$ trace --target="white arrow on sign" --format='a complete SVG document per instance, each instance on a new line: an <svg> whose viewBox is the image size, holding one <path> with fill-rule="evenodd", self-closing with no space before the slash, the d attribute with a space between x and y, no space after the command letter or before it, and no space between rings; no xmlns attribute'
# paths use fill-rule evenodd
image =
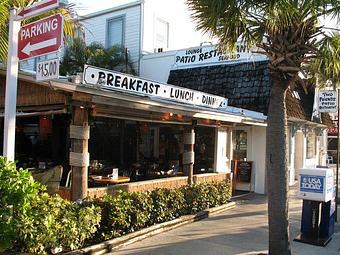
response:
<svg viewBox="0 0 340 255"><path fill-rule="evenodd" d="M29 41L27 44L22 50L23 53L29 56L31 52L37 50L45 48L51 46L55 45L57 43L57 39L56 38L52 38L54 39L51 39L34 44L31 45Z"/></svg>

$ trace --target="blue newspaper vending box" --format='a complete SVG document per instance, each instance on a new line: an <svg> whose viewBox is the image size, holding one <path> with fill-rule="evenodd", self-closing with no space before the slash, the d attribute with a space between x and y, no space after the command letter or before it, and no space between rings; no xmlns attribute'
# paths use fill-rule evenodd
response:
<svg viewBox="0 0 340 255"><path fill-rule="evenodd" d="M301 223L301 234L293 240L306 243L321 246L326 246L331 239L334 232L335 210L335 194L333 174L333 170L326 168L314 168L312 169L300 169L299 178L299 184L298 197L303 199Z"/></svg>

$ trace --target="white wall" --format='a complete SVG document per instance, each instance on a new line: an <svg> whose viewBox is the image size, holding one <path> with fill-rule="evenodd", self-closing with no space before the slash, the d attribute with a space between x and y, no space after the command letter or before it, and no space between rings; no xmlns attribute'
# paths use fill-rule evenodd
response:
<svg viewBox="0 0 340 255"><path fill-rule="evenodd" d="M175 51L170 51L168 52L164 52L155 54L151 54L143 55L141 59L140 66L140 75L141 77L157 81L166 83L168 79L171 67L175 62Z"/></svg>
<svg viewBox="0 0 340 255"><path fill-rule="evenodd" d="M196 26L191 17L185 0L145 0L144 15L144 25L143 46L142 51L151 53L154 52L154 48L155 22L157 18L169 23L169 46L166 50L171 50L185 48L200 45L201 42L210 41L216 42L217 40L212 40L208 35L204 35L200 32L195 30Z"/></svg>
<svg viewBox="0 0 340 255"><path fill-rule="evenodd" d="M260 194L264 194L266 191L266 180L265 165L266 131L266 127L256 126L249 126L245 127L237 127L233 130L245 130L247 133L247 161L253 161L251 180L252 179L250 187L252 192L253 191ZM249 190L249 183L237 183L236 188L240 190Z"/></svg>
<svg viewBox="0 0 340 255"><path fill-rule="evenodd" d="M290 153L288 156L290 160L290 164L288 163L289 174L288 179L289 177L288 182L290 186L295 184L295 177L297 169L295 169L295 153L296 149L295 142L295 134L292 134L291 130L289 127L288 135L288 139L290 139L291 146ZM289 153L289 150L288 151Z"/></svg>
<svg viewBox="0 0 340 255"><path fill-rule="evenodd" d="M266 127L254 126L252 128L252 140L251 144L252 148L249 160L253 161L253 168L254 192L262 194L264 194L266 189L266 184L265 159L266 149L265 151L266 145Z"/></svg>
<svg viewBox="0 0 340 255"><path fill-rule="evenodd" d="M81 21L85 28L85 40L87 44L94 42L101 42L104 46L106 45L107 23L108 20L116 17L125 16L125 21L124 28L125 38L124 36L125 47L129 50L132 61L138 71L139 58L140 54L140 21L141 5L135 5L128 8L121 9L117 9L111 12L99 15L93 14L89 15L89 17L85 18Z"/></svg>
<svg viewBox="0 0 340 255"><path fill-rule="evenodd" d="M227 130L229 129L224 127L220 127L215 129L215 147L214 164L214 168L215 172L221 173L225 173L230 172L230 168L229 168L231 156L230 154L230 150L228 142L232 141L227 137L231 135L231 134L232 133Z"/></svg>

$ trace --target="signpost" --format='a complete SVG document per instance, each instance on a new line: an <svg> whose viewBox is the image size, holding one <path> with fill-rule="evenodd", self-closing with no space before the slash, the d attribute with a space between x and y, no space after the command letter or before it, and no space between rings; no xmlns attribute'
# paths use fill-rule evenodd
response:
<svg viewBox="0 0 340 255"><path fill-rule="evenodd" d="M339 167L339 155L340 157L339 148L339 144L340 146L339 139L339 113L340 101L339 103L340 97L340 90L336 91L337 90L320 90L319 93L318 106L319 112L337 112L338 117L337 124L337 152L336 173L336 177L335 198L336 208L335 216L335 220L337 223L337 215L338 195L338 189Z"/></svg>
<svg viewBox="0 0 340 255"><path fill-rule="evenodd" d="M56 21L49 23L45 21L41 25L33 26L27 25L28 30L22 30L26 32L20 33L22 43L22 48L19 49L18 45L21 20L38 15L49 10L59 7L59 0L45 0L21 10L12 9L10 10L8 42L8 52L6 76L5 108L4 117L4 129L3 154L9 161L14 161L15 149L15 136L16 114L17 88L19 54L21 55L20 59L26 59L35 56L52 52L58 50L61 44L61 40L58 41L58 37L48 37L51 35L46 35L45 40L41 40L42 34L50 34L46 31L53 31L53 35L57 31L62 31L62 22L56 23ZM29 39L38 37L32 41ZM18 49L21 52L18 54Z"/></svg>
<svg viewBox="0 0 340 255"><path fill-rule="evenodd" d="M63 17L59 14L57 14L37 21L29 24L21 28L19 34L18 51L18 55L19 61L46 54L57 51L61 48L62 41Z"/></svg>

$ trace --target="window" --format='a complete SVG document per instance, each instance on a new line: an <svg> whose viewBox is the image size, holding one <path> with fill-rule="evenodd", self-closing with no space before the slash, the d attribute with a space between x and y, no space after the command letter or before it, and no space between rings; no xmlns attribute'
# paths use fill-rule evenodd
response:
<svg viewBox="0 0 340 255"><path fill-rule="evenodd" d="M234 141L233 142L233 159L236 160L246 160L247 156L247 132L243 130L236 130L235 135L236 136L233 136Z"/></svg>
<svg viewBox="0 0 340 255"><path fill-rule="evenodd" d="M169 23L157 18L155 24L155 40L154 45L156 49L161 48L163 49L168 48L169 24Z"/></svg>
<svg viewBox="0 0 340 255"><path fill-rule="evenodd" d="M115 45L123 47L124 43L123 37L124 31L124 16L122 16L120 17L114 18L107 21L107 36L106 45L108 48L113 46Z"/></svg>
<svg viewBox="0 0 340 255"><path fill-rule="evenodd" d="M316 152L316 136L314 132L309 132L307 135L307 158L313 158L315 156Z"/></svg>

